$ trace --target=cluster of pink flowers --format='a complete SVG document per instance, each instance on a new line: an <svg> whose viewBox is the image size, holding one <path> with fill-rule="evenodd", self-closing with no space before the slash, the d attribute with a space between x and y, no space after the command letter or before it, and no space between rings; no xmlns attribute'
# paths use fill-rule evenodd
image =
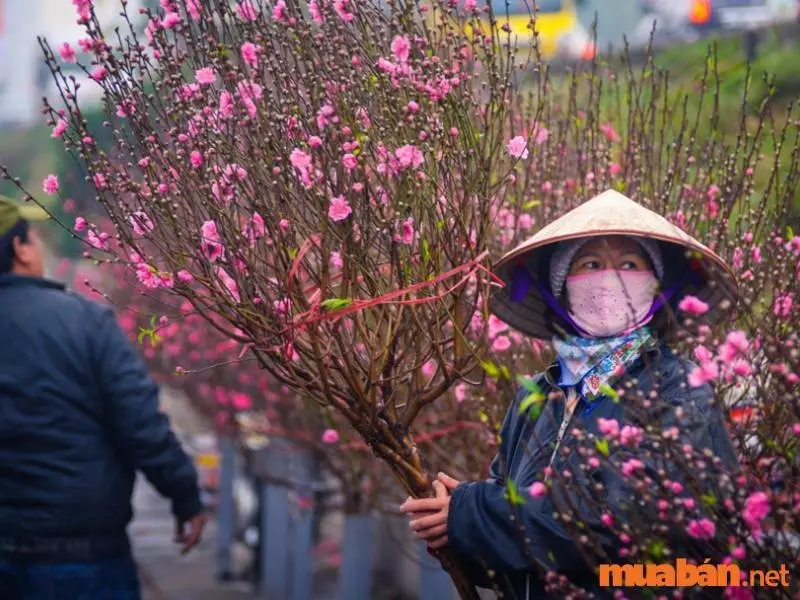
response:
<svg viewBox="0 0 800 600"><path fill-rule="evenodd" d="M744 509L742 513L742 517L749 527L754 536L760 537L762 533L762 522L770 514L770 504L768 495L760 490L751 494L746 500Z"/></svg>
<svg viewBox="0 0 800 600"><path fill-rule="evenodd" d="M214 262L223 257L224 251L224 247L218 234L216 222L210 219L204 223L201 229L201 242L200 246L203 254L209 261Z"/></svg>
<svg viewBox="0 0 800 600"><path fill-rule="evenodd" d="M716 355L703 345L696 346L694 353L699 365L690 372L688 378L689 385L693 387L700 387L708 383L716 381L720 374L720 365L724 365L724 374L728 380L735 376L748 376L752 370L748 355L750 343L745 332L736 330L728 333L725 341L718 346Z"/></svg>
<svg viewBox="0 0 800 600"><path fill-rule="evenodd" d="M716 527L713 521L707 518L703 518L701 519L695 519L690 521L687 528L689 535L697 539L703 539L705 540L713 538L716 532Z"/></svg>

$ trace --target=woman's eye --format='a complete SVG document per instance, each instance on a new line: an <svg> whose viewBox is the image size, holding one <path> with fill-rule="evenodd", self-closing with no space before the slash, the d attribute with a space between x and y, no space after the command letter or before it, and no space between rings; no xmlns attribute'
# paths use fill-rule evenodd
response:
<svg viewBox="0 0 800 600"><path fill-rule="evenodd" d="M600 267L600 265L598 261L597 261L591 260L593 261L588 261L583 264L583 268L592 270L601 268Z"/></svg>
<svg viewBox="0 0 800 600"><path fill-rule="evenodd" d="M622 271L623 270L635 270L639 269L639 266L636 262L632 261L625 261L621 266Z"/></svg>

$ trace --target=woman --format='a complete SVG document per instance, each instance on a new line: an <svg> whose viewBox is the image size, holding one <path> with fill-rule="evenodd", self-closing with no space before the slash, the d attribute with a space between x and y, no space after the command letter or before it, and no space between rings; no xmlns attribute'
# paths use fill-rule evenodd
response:
<svg viewBox="0 0 800 600"><path fill-rule="evenodd" d="M409 500L400 509L411 516L411 527L432 551L447 545L467 563L479 586L491 583L480 572L494 572L493 586L499 586L511 598L547 598L540 569L554 569L579 586L603 595L597 588L597 577L585 554L553 513L566 512L586 524L601 545L588 552L601 562L617 559L618 540L604 523L603 513L623 519L630 517L633 492L618 471L604 464L588 470L576 449L583 434L604 437L603 427L615 419L619 425L653 423L654 418L665 431L679 425L680 441L698 449L709 448L729 471L736 468L736 457L710 386L688 387L686 376L692 366L671 352L668 343L675 328L674 307L687 293L702 299L712 307L704 317L713 322L735 303L737 291L728 267L717 255L658 215L614 191L606 191L551 224L504 257L496 270L507 284L492 297L492 310L497 316L527 335L552 340L558 361L522 390L509 410L502 428L500 450L492 463L488 481L460 483L441 473L435 485L436 498ZM536 420L519 406L533 388L544 401ZM570 486L535 487L566 470L570 473ZM508 481L518 490L533 490L512 505L508 499ZM649 474L657 481L656 467L643 456ZM632 385L619 398L608 390L625 388ZM680 472L667 470L672 481L680 481Z"/></svg>

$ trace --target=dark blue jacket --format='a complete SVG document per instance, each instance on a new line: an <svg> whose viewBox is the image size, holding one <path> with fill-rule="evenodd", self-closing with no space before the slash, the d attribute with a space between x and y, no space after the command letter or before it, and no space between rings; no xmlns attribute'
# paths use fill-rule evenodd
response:
<svg viewBox="0 0 800 600"><path fill-rule="evenodd" d="M554 366L535 380L540 390L550 396L535 422L519 411L519 404L528 393L522 390L509 410L502 427L500 450L491 465L488 481L462 483L454 490L449 510L448 535L450 546L464 561L476 584L504 588L506 598L548 598L535 566L556 570L581 587L604 597L603 591L596 588L597 578L584 559L573 538L553 516L563 506L573 506L578 518L591 528L609 556L615 556L617 543L600 521L600 513L606 511L618 516L629 514L635 495L617 471L603 464L589 475L583 472L575 438L570 432L575 429L602 437L598 429L598 418L615 419L620 423L641 422L641 412L630 407L641 402L601 398L590 404L581 397L552 464L555 473L568 468L574 477L571 487L554 486L549 494L533 499L525 492L532 483L543 480L543 471L550 462L564 409L563 397L554 382L558 380L558 367ZM648 415L648 423L657 418L663 428L679 425L682 441L698 449L710 448L728 471L737 469L737 459L725 426L722 411L713 404L713 393L709 386L691 388L686 385L686 375L694 365L680 359L664 345L642 357L628 369L625 378L634 384L630 396L638 389L647 394L658 389L657 401ZM506 496L506 482L511 479L524 498L524 504L513 507ZM603 483L605 490L599 504L587 502L587 492L592 483ZM659 480L655 466L641 457L651 478ZM680 475L673 470L670 475L673 480L681 480ZM496 575L491 582L485 574L488 569ZM693 544L690 540L683 538L677 544Z"/></svg>
<svg viewBox="0 0 800 600"><path fill-rule="evenodd" d="M161 494L172 500L173 514L183 521L202 511L195 468L171 431L167 417L159 411L158 391L139 356L116 322L112 310L70 292L48 280L0 274L0 552L15 553L10 540L25 540L31 538L81 540L83 549L88 541L98 554L128 551L126 528L132 516L131 499L136 471L140 469Z"/></svg>

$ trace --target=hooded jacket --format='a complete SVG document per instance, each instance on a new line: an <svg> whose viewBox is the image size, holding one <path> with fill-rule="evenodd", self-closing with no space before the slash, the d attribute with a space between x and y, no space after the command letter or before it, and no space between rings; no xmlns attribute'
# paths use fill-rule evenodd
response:
<svg viewBox="0 0 800 600"><path fill-rule="evenodd" d="M597 588L597 576L587 564L579 548L554 514L563 506L572 506L575 518L583 521L593 532L609 556L616 558L619 542L600 520L600 513L607 512L618 517L638 511L632 504L637 494L627 486L625 478L604 461L587 475L582 470L573 429L603 437L598 428L599 419L616 419L621 425L632 422L624 400L601 397L590 403L581 396L557 449L556 442L564 413L563 391L554 383L559 379L556 365L535 379L536 386L548 397L535 421L520 411L520 404L529 393L522 389L509 409L501 429L499 452L492 462L487 481L461 483L452 493L448 521L449 545L464 561L476 584L483 587L498 587L505 592L504 598L532 599L549 598L536 566L553 569L569 578L571 582L601 597L612 597L608 592ZM716 406L710 386L688 387L685 376L694 366L681 359L664 344L640 357L623 376L646 395L657 390L657 398L647 422L658 419L665 430L678 425L681 441L699 450L707 448L720 458L724 470L736 470L737 458L725 426L722 411ZM540 477L552 459L553 472L571 471L573 480L569 487L555 486L546 494L537 498L530 497L525 490ZM693 555L694 542L686 536L677 535L671 542L678 556ZM604 496L589 504L585 492L595 483L603 483ZM520 504L512 504L507 497L509 480L520 493ZM640 456L649 477L659 482L656 465ZM668 467L668 475L672 481L682 481L682 474Z"/></svg>

